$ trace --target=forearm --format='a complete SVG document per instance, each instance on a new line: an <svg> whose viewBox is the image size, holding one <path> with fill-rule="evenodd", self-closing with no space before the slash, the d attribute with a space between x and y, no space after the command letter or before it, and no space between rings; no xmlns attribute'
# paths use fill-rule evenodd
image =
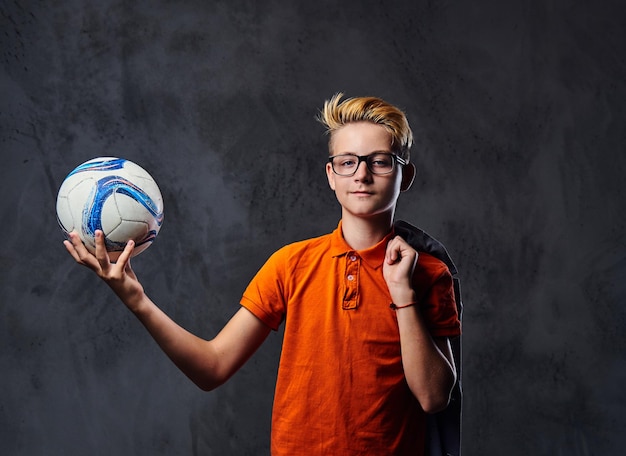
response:
<svg viewBox="0 0 626 456"><path fill-rule="evenodd" d="M119 297L144 326L155 341L164 352L181 371L199 387L204 390L210 390L222 384L227 378L226 374L220 370L218 357L211 342L196 336L185 329L175 322L152 301L142 290L126 297L117 293Z"/></svg>
<svg viewBox="0 0 626 456"><path fill-rule="evenodd" d="M197 386L206 391L214 389L229 379L252 355L269 335L271 329L245 308L241 308L230 320L214 339L206 340L196 336L176 323L148 298L142 291L140 294L123 300L145 327L161 348L183 373L189 377Z"/></svg>
<svg viewBox="0 0 626 456"><path fill-rule="evenodd" d="M79 263L95 272L139 319L169 358L195 383L202 389L209 390L218 386L228 379L252 354L268 335L270 329L252 314L247 311L239 311L215 339L207 341L192 334L174 322L149 299L131 267L129 262L134 246L134 241L129 241L116 263L111 263L104 244L103 231L97 230L95 234L96 256L88 252L77 234L73 232L69 234L69 240L64 241L64 245L72 257Z"/></svg>
<svg viewBox="0 0 626 456"><path fill-rule="evenodd" d="M448 405L451 391L456 380L456 374L447 340L440 348L429 332L418 306L414 305L409 307L396 309L396 313L400 337L402 361L406 379L409 387L425 411L429 413L440 411ZM412 292L401 297L397 297L399 305L414 302L415 296Z"/></svg>
<svg viewBox="0 0 626 456"><path fill-rule="evenodd" d="M162 350L182 372L200 388L204 390L212 390L226 381L230 374L223 371L220 367L219 359L211 342L203 339L189 332L174 321L144 294L133 305L128 307L144 326Z"/></svg>

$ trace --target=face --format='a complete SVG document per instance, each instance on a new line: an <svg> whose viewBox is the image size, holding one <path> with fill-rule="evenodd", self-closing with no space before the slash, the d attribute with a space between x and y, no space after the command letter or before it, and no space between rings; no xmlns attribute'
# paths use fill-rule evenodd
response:
<svg viewBox="0 0 626 456"><path fill-rule="evenodd" d="M330 163L326 164L326 169L329 185L335 192L337 198L342 207L342 216L369 217L380 215L385 215L393 218L396 202L400 192L408 189L412 182L414 168L411 164L403 166L397 165L392 173L384 175L375 175L370 172L365 162L361 162L354 176L340 176L335 174ZM345 125L333 133L331 145L332 149L332 155L344 154L348 153L363 156L378 152L384 152L391 153L391 134L381 125L368 122L358 122Z"/></svg>

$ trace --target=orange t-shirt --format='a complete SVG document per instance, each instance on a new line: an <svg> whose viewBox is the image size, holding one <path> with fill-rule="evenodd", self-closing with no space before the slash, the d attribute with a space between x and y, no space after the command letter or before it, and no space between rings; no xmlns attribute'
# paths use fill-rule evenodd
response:
<svg viewBox="0 0 626 456"><path fill-rule="evenodd" d="M273 456L354 455L422 455L424 446L425 415L406 383L402 367L399 333L395 312L389 308L391 300L382 272L385 250L392 233L374 247L356 252L342 238L341 223L331 234L285 246L276 252L259 271L244 293L241 304L275 330L285 321L284 336L273 407L271 448ZM450 273L444 263L425 253L419 253L413 284L420 307L432 336L451 337L460 334L460 324L457 314Z"/></svg>

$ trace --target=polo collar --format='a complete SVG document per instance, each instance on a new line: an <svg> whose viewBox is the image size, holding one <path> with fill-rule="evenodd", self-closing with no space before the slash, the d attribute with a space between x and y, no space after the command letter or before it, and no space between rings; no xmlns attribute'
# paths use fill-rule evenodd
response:
<svg viewBox="0 0 626 456"><path fill-rule="evenodd" d="M329 251L332 257L338 257L343 256L351 252L356 252L371 268L376 269L382 267L386 251L386 247L389 241L394 235L393 230L389 233L377 244L365 250L356 251L349 246L343 237L342 232L342 222L340 220L337 228L331 233L331 243Z"/></svg>

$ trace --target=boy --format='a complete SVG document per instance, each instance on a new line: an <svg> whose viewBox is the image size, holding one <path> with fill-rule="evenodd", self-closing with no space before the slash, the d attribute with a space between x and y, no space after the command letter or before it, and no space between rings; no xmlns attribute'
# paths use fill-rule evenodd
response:
<svg viewBox="0 0 626 456"><path fill-rule="evenodd" d="M393 231L393 221L398 194L410 188L416 171L408 158L413 136L403 112L382 100L370 97L341 100L341 93L326 102L319 118L329 133L329 158L326 167L328 182L343 209L338 228L330 234L292 244L277 251L258 272L243 294L241 308L212 341L195 337L172 321L146 295L128 262L134 246L132 240L114 265L108 259L101 231L96 234L96 256L90 255L74 233L64 244L76 261L95 271L140 320L168 356L200 388L211 391L232 376L279 325L286 324L273 408L271 449L273 455L423 455L426 415L446 408L457 376L448 338L460 334L450 272L442 262L425 253L419 254Z"/></svg>

